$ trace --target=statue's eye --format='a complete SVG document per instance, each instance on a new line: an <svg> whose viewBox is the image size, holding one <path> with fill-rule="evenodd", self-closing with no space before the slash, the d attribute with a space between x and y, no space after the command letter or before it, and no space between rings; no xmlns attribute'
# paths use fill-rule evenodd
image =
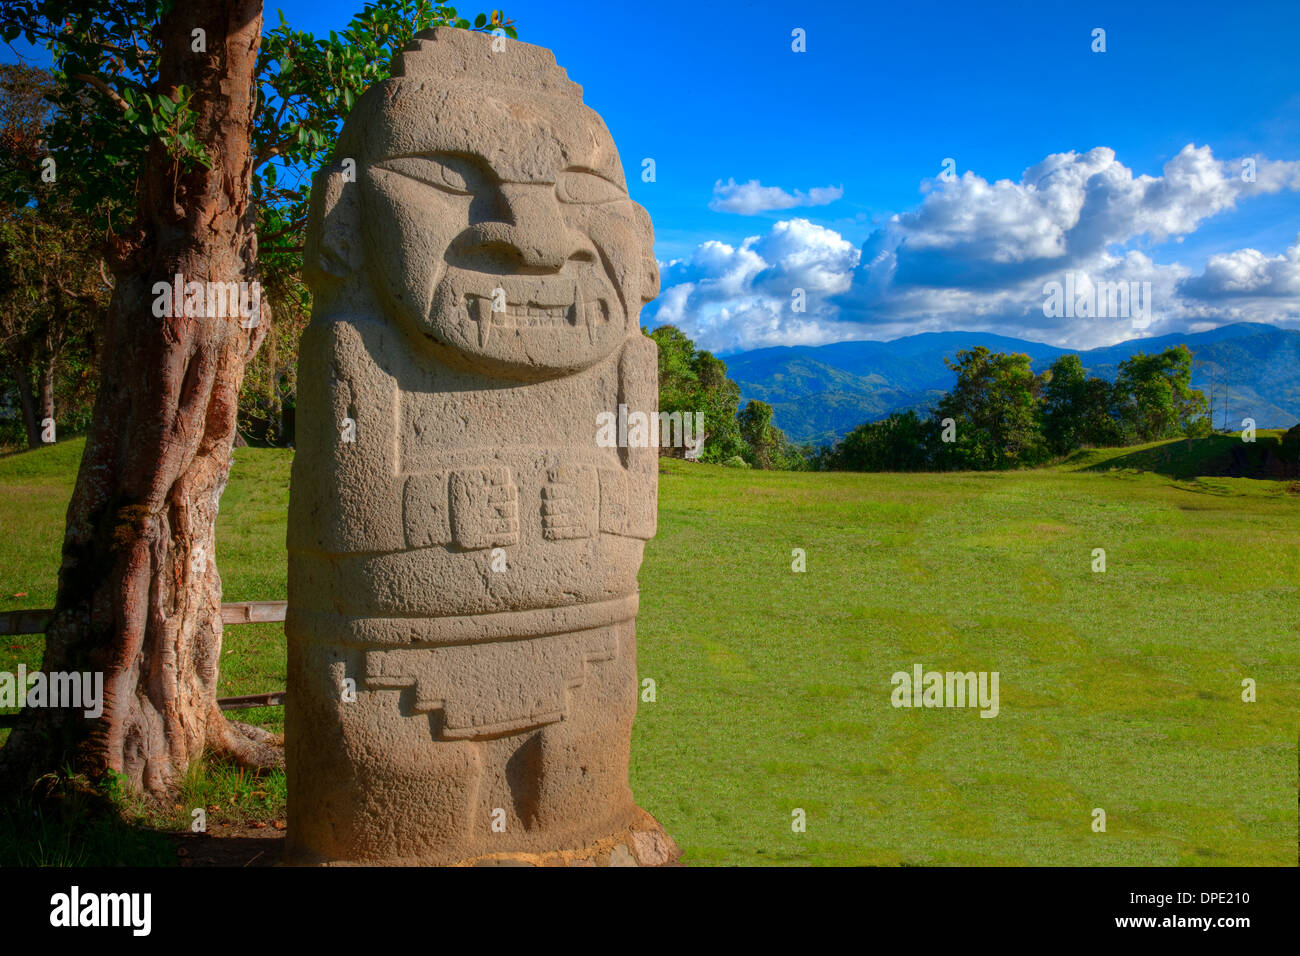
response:
<svg viewBox="0 0 1300 956"><path fill-rule="evenodd" d="M571 169L561 172L557 178L557 195L563 202L588 204L609 202L623 198L627 195L620 187L599 175L585 170Z"/></svg>
<svg viewBox="0 0 1300 956"><path fill-rule="evenodd" d="M483 174L468 160L460 157L443 155L435 157L431 156L401 157L382 161L376 164L376 168L394 172L450 193L458 195L469 195L475 192L483 180Z"/></svg>

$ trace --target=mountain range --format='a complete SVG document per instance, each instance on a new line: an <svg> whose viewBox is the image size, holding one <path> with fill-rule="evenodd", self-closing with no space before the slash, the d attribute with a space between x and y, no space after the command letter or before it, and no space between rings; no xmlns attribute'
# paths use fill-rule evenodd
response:
<svg viewBox="0 0 1300 956"><path fill-rule="evenodd" d="M1059 355L1078 353L1087 372L1113 381L1120 362L1138 352L1153 353L1184 343L1195 357L1193 386L1213 395L1214 425L1239 429L1243 418L1252 417L1259 428L1291 427L1300 419L1300 332L1259 323L1238 323L1203 332L1136 339L1092 350L1074 350L983 332L924 333L889 341L848 341L819 346L776 347L724 355L729 377L739 384L743 403L755 398L773 406L775 422L792 442L818 444L838 440L855 426L910 408L924 414L955 383L955 375L943 363L961 350L983 345L995 352L1028 354L1035 372L1048 368Z"/></svg>

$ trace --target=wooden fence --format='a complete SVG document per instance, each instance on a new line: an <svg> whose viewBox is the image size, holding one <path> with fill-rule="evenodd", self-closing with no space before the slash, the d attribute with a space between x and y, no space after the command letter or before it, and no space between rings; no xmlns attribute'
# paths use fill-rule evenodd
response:
<svg viewBox="0 0 1300 956"><path fill-rule="evenodd" d="M222 604L222 620L225 625L275 623L285 621L287 601L265 601L261 602L235 602ZM45 633L53 612L50 608L13 611L0 611L0 636L28 635ZM265 706L283 706L285 699L285 691L271 693L218 699L221 710L234 710ZM17 723L19 714L0 714L0 728L11 727Z"/></svg>

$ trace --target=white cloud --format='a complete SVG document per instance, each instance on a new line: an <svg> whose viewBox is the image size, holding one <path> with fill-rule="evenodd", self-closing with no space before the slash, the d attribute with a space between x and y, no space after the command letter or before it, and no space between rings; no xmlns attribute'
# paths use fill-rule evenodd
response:
<svg viewBox="0 0 1300 956"><path fill-rule="evenodd" d="M1283 298L1300 297L1300 237L1281 255L1269 257L1254 249L1248 248L1209 257L1203 274L1184 280L1179 287L1180 294L1201 300L1235 299L1253 297Z"/></svg>
<svg viewBox="0 0 1300 956"><path fill-rule="evenodd" d="M866 338L886 339L918 332L957 329L992 331L1079 348L1233 321L1271 321L1286 325L1300 324L1300 243L1272 258L1250 248L1211 256L1201 273L1179 263L1155 263L1145 247L1181 239L1244 198L1300 188L1300 163L1254 158L1254 181L1242 179L1242 161L1217 161L1209 148L1188 145L1165 164L1160 176L1135 175L1107 148L1054 154L1025 170L1020 179L990 182L969 171L954 181L928 180L917 208L891 217L858 250L836 232L801 218L777 222L765 235L749 237L737 247L718 242L702 243L689 259L669 263L663 270L664 295L646 314L652 323L677 323L702 346L716 351ZM1045 282L1064 282L1068 274L1075 288L1085 289L1096 283L1150 283L1152 312L1150 323L1136 324L1128 317L1086 318L1044 316ZM807 292L807 311L793 312L790 293L797 287ZM757 181L727 193L757 203Z"/></svg>
<svg viewBox="0 0 1300 956"><path fill-rule="evenodd" d="M1277 162L1258 157L1254 182L1243 181L1240 163L1215 161L1210 148L1187 145L1163 167L1163 176L1136 175L1116 160L1113 150L1101 146L1082 154L1071 152L1054 154L1024 171L1019 182L1003 180L990 183L969 170L950 184L933 179L922 185L927 194L918 209L890 218L882 237L888 246L901 249L906 281L942 285L950 272L960 279L962 262L1023 266L1007 272L1025 272L1037 265L1059 268L1061 261L1078 262L1099 254L1112 244L1123 244L1144 236L1158 243L1193 232L1206 218L1234 207L1238 198L1275 192L1283 188L1300 189L1300 162Z"/></svg>
<svg viewBox="0 0 1300 956"><path fill-rule="evenodd" d="M848 337L836 328L826 297L848 291L860 251L837 233L801 218L777 222L765 235L747 237L738 247L712 240L699 245L690 258L661 264L663 292L646 316L654 324L678 324L700 347L718 350L788 344L818 344ZM803 289L805 312L793 311L794 290Z"/></svg>
<svg viewBox="0 0 1300 956"><path fill-rule="evenodd" d="M738 185L733 178L724 183L720 180L715 182L714 197L709 204L710 210L751 215L765 211L786 209L804 206L819 206L828 204L842 198L843 187L813 187L806 194L797 189L792 193L788 193L779 187L762 185L759 180L752 180Z"/></svg>
<svg viewBox="0 0 1300 956"><path fill-rule="evenodd" d="M1187 301L1189 269L1177 263L1161 265L1131 246L1140 242L1159 244L1191 234L1212 216L1233 208L1239 199L1300 187L1300 163L1254 158L1255 180L1243 180L1241 161L1218 161L1209 148L1189 144L1165 164L1161 176L1135 175L1108 148L1053 154L1025 170L1018 182L1001 180L991 183L969 171L953 182L927 181L919 207L893 217L866 242L863 261L849 293L837 299L841 318L863 323L862 335L905 334L908 323L918 321L929 327L983 329L1083 348L1112 343L1139 334L1130 321L1112 318L1054 318L1043 315L1044 282L1063 282L1070 273L1081 288L1093 282L1151 282L1154 313L1147 335L1180 330L1190 318L1209 318L1205 303ZM1287 318L1289 313L1241 309L1222 314L1222 321Z"/></svg>

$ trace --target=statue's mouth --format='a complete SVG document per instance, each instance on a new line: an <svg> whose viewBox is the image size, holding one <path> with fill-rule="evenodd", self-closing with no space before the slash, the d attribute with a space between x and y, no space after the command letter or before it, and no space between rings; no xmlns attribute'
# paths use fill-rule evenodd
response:
<svg viewBox="0 0 1300 956"><path fill-rule="evenodd" d="M539 380L588 368L614 350L625 333L626 315L615 285L594 269L576 269L559 273L531 275L514 272L491 273L451 267L432 291L425 320L418 325L428 338L447 350L444 359L449 364L500 377L521 380Z"/></svg>
<svg viewBox="0 0 1300 956"><path fill-rule="evenodd" d="M502 294L505 290L499 288L486 294L468 293L464 295L464 306L469 321L477 326L479 348L485 348L494 330L535 330L557 332L586 328L590 344L595 343L598 330L610 321L609 301L604 297L584 298L580 285L574 282L567 300L556 302L553 291L549 300L542 295L521 294L516 299Z"/></svg>

